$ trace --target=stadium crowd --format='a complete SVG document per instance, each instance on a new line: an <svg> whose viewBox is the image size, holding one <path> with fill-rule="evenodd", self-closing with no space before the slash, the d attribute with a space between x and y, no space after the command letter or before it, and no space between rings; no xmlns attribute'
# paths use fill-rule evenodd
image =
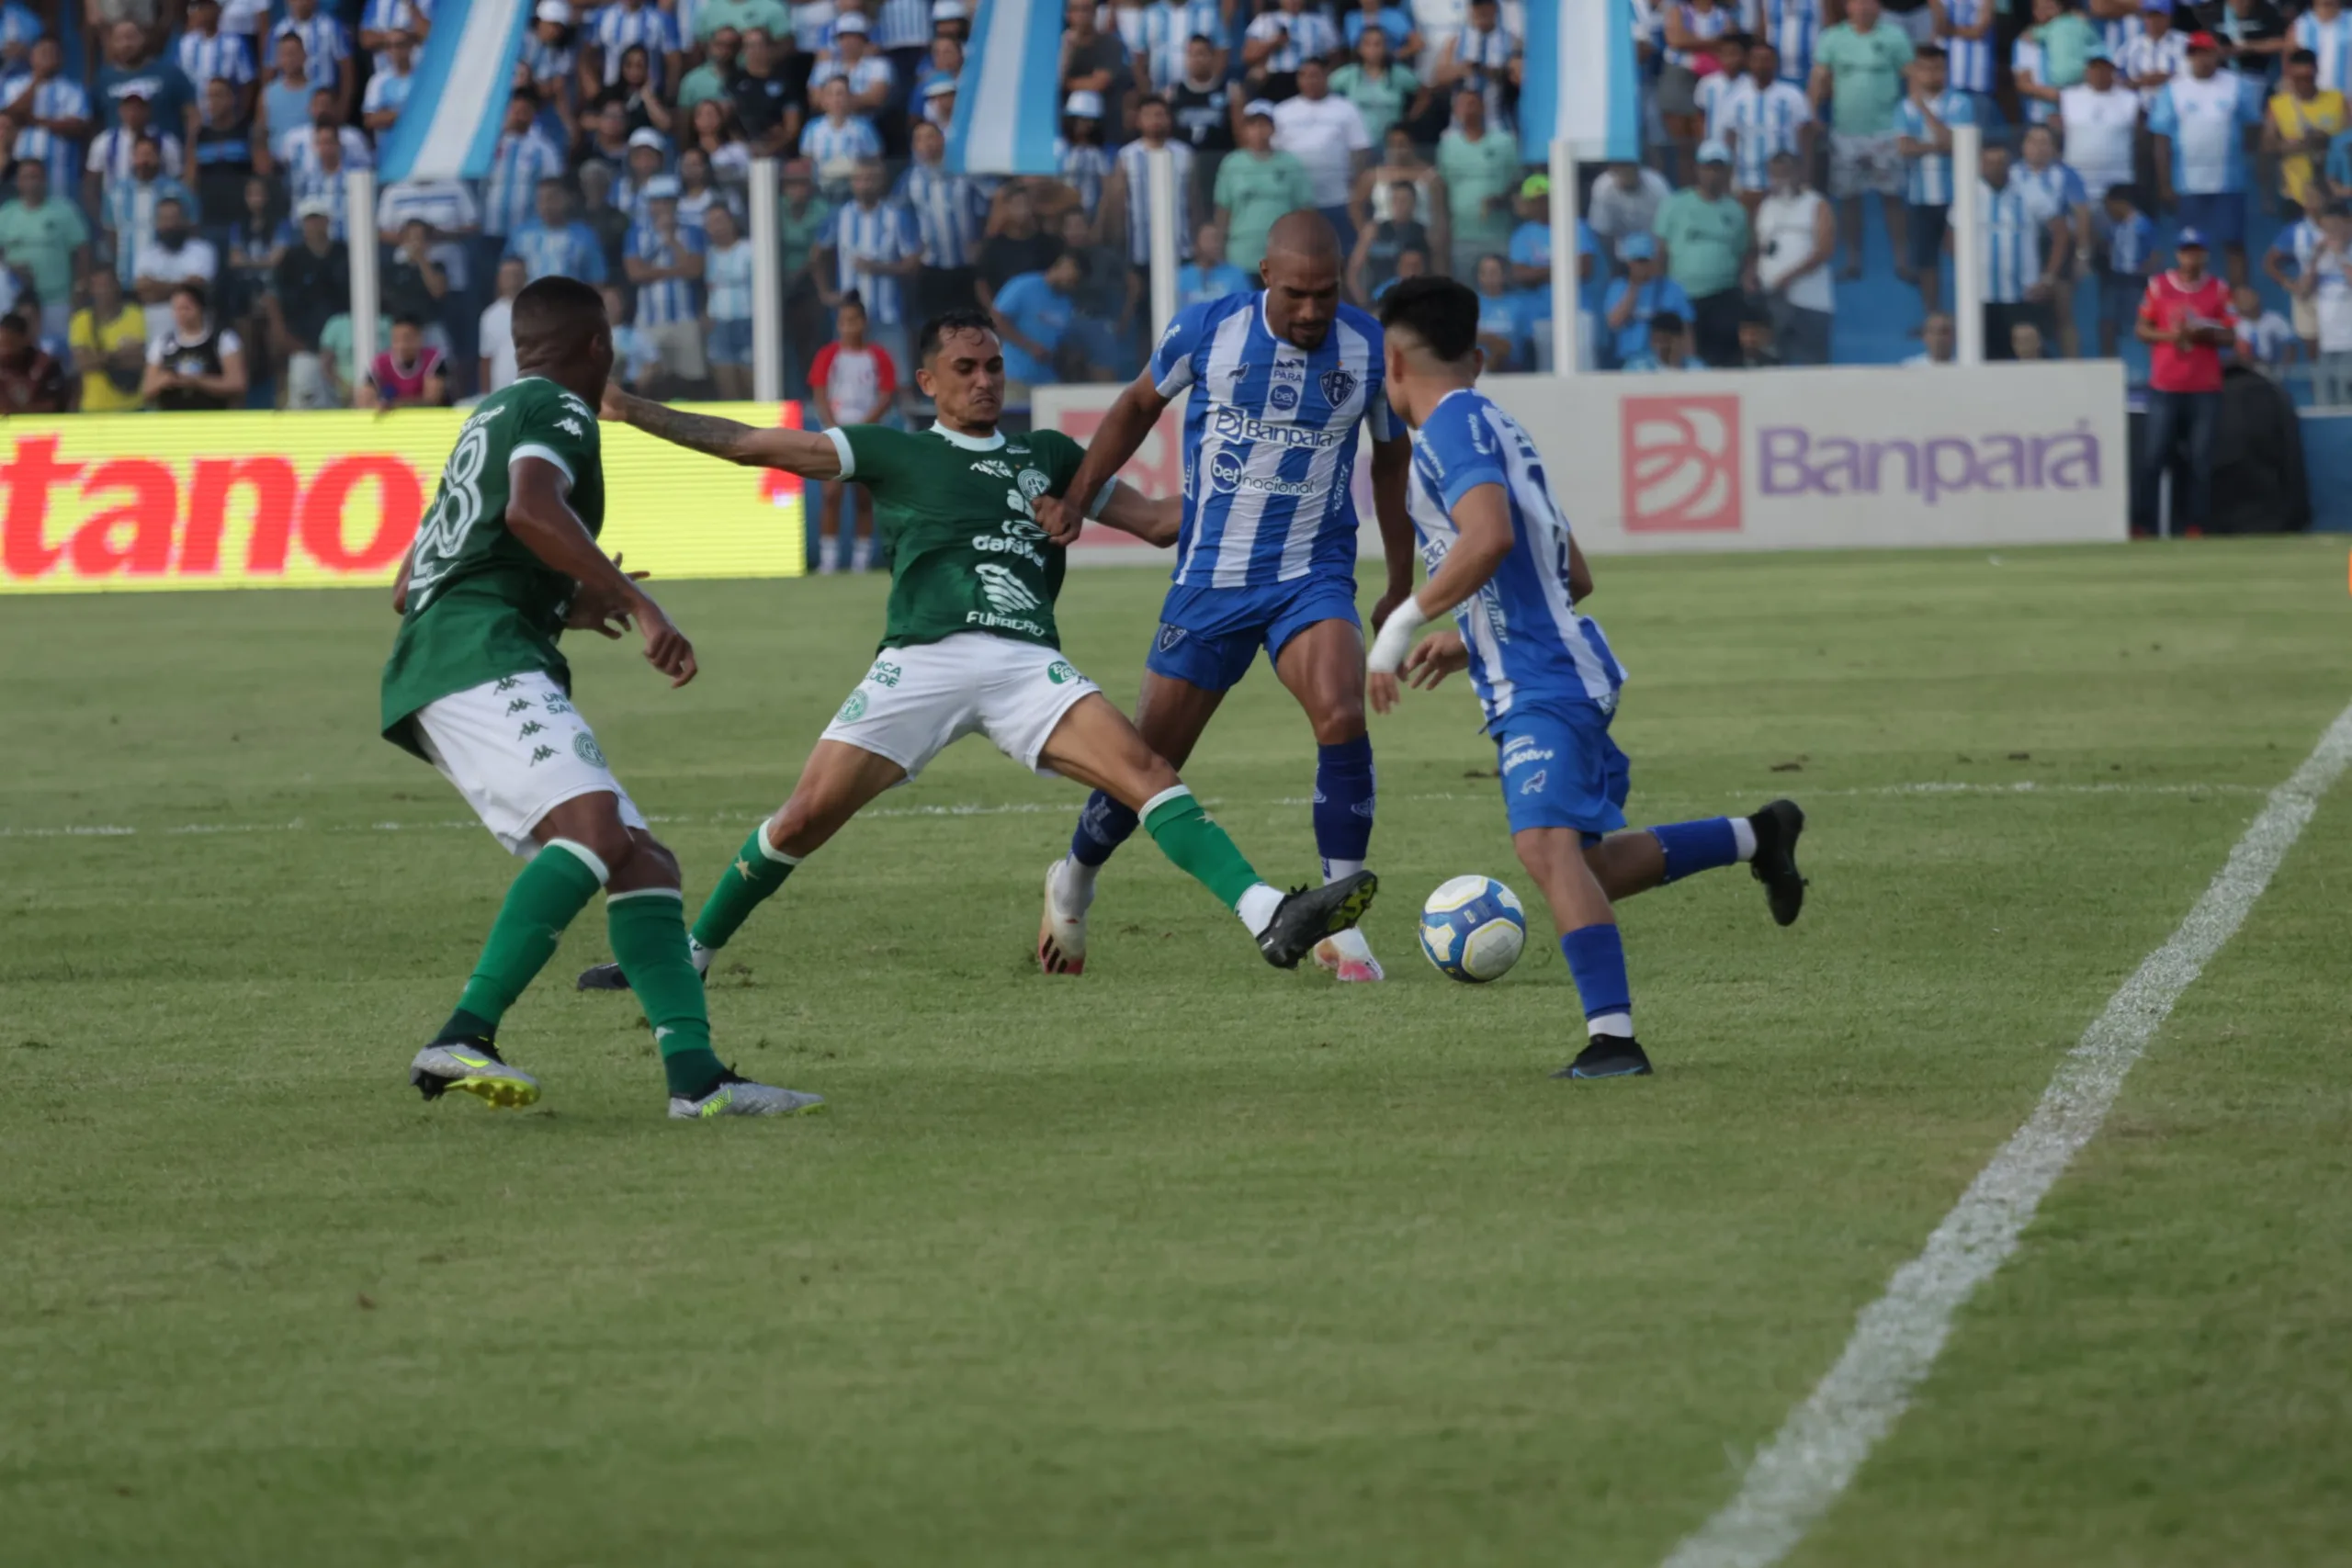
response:
<svg viewBox="0 0 2352 1568"><path fill-rule="evenodd" d="M1550 367L1548 181L1520 154L1525 0L1069 0L1061 47L1059 174L999 181L948 173L944 151L971 22L971 0L619 0L591 10L539 0L486 178L387 184L369 215L347 211L345 172L370 164L400 114L433 24L432 0L113 0L0 5L0 129L14 156L0 217L0 405L13 411L386 406L462 400L514 375L505 302L531 277L569 272L607 289L628 385L654 395L750 395L753 269L745 197L754 158L777 158L786 389L844 422L884 412L906 387L909 327L928 312L977 300L998 317L1015 383L1124 378L1141 363L1148 332L1146 149L1170 146L1180 173L1183 301L1249 288L1272 221L1303 206L1325 211L1344 239L1347 295L1370 305L1395 278L1440 270L1476 283L1490 362L1518 370ZM1861 275L1874 210L1898 276L1919 289L1920 363L1946 360L1952 128L1982 126L1988 353L1996 357L2107 353L2144 331L2140 301L2175 232L2203 243L2234 290L2239 354L2259 364L2352 355L2352 20L2342 0L1631 0L1646 157L1595 170L1580 197L1584 342L1596 367L1635 371L1827 362L1842 282ZM353 366L349 245L380 247L382 352ZM2249 246L2257 216L2279 223L2275 243Z"/></svg>

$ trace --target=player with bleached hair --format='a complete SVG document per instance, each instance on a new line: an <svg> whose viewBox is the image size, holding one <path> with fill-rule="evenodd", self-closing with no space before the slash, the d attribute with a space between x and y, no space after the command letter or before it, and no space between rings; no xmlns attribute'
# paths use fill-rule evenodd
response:
<svg viewBox="0 0 2352 1568"><path fill-rule="evenodd" d="M1577 607L1591 590L1590 573L1552 495L1536 446L1512 417L1479 390L1478 295L1449 277L1404 281L1382 301L1387 398L1413 435L1410 510L1430 578L1389 615L1368 656L1370 702L1382 714L1399 701L1399 675L1425 689L1466 668L1497 745L1502 790L1517 855L1543 891L1561 933L1560 946L1587 1012L1588 1045L1558 1076L1577 1079L1646 1075L1653 1069L1634 1033L1629 979L1612 902L1695 873L1744 861L1765 887L1770 914L1783 927L1798 919L1806 887L1792 853L1805 819L1794 802L1776 799L1747 818L1714 818L1625 832L1630 764L1609 734L1625 674L1598 625ZM1452 611L1457 627L1413 641L1425 622Z"/></svg>

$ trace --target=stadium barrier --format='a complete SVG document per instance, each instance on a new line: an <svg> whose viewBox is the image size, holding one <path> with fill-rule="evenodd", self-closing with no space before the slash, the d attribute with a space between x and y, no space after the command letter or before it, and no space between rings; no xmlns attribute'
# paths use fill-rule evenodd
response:
<svg viewBox="0 0 2352 1568"><path fill-rule="evenodd" d="M388 585L395 576L468 412L458 410L411 410L393 412L197 413L14 418L0 423L0 592ZM801 484L790 476L722 464L621 426L603 425L606 518L601 544L659 578L796 577L805 570ZM797 403L692 404L754 424L798 424Z"/></svg>
<svg viewBox="0 0 2352 1568"><path fill-rule="evenodd" d="M1937 368L1840 367L1649 376L1495 376L1481 383L1532 435L1579 541L1594 554L2120 541L2128 536L2129 457L2123 367L2115 360ZM1122 388L1052 386L1035 392L1035 423L1087 440ZM1124 476L1155 496L1177 493L1184 479L1180 405L1170 410ZM1156 558L1128 536L1092 528L1082 542L1092 560ZM1364 507L1364 549L1376 555L1379 540Z"/></svg>

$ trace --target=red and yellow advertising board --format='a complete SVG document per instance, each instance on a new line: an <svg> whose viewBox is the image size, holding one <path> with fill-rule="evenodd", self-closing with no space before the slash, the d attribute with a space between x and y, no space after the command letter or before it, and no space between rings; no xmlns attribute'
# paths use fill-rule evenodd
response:
<svg viewBox="0 0 2352 1568"><path fill-rule="evenodd" d="M380 415L365 412L176 413L0 419L0 593L390 584L410 545L465 417L464 410L411 410ZM797 576L805 570L801 484L788 475L727 465L608 423L602 436L607 505L602 545L662 579ZM797 403L693 405L755 425L798 424Z"/></svg>

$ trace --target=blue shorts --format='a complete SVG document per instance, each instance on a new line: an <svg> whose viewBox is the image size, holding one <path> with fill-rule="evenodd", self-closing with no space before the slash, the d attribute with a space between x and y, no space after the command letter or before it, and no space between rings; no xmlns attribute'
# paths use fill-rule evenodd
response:
<svg viewBox="0 0 2352 1568"><path fill-rule="evenodd" d="M1239 682L1262 646L1270 660L1278 659L1285 644L1311 624L1338 619L1360 627L1353 577L1313 572L1295 581L1257 588L1223 588L1178 585L1170 590L1147 664L1148 671L1211 691L1226 691Z"/></svg>
<svg viewBox="0 0 2352 1568"><path fill-rule="evenodd" d="M1907 206L1905 222L1908 265L1915 272L1940 267L1945 260L1944 242L1949 227L1949 207L1942 204L1912 204Z"/></svg>
<svg viewBox="0 0 2352 1568"><path fill-rule="evenodd" d="M752 363L752 323L748 320L716 319L711 321L707 345L707 356L714 365L747 366Z"/></svg>
<svg viewBox="0 0 2352 1568"><path fill-rule="evenodd" d="M2176 215L2181 226L2199 228L2210 246L2242 245L2245 238L2247 197L2242 192L2199 195L2181 193L2177 197Z"/></svg>
<svg viewBox="0 0 2352 1568"><path fill-rule="evenodd" d="M1609 734L1611 716L1590 704L1570 701L1549 706L1515 707L1491 726L1498 754L1498 769L1510 827L1513 833L1533 829L1577 829L1588 843L1627 826L1623 808L1628 795L1630 762Z"/></svg>

